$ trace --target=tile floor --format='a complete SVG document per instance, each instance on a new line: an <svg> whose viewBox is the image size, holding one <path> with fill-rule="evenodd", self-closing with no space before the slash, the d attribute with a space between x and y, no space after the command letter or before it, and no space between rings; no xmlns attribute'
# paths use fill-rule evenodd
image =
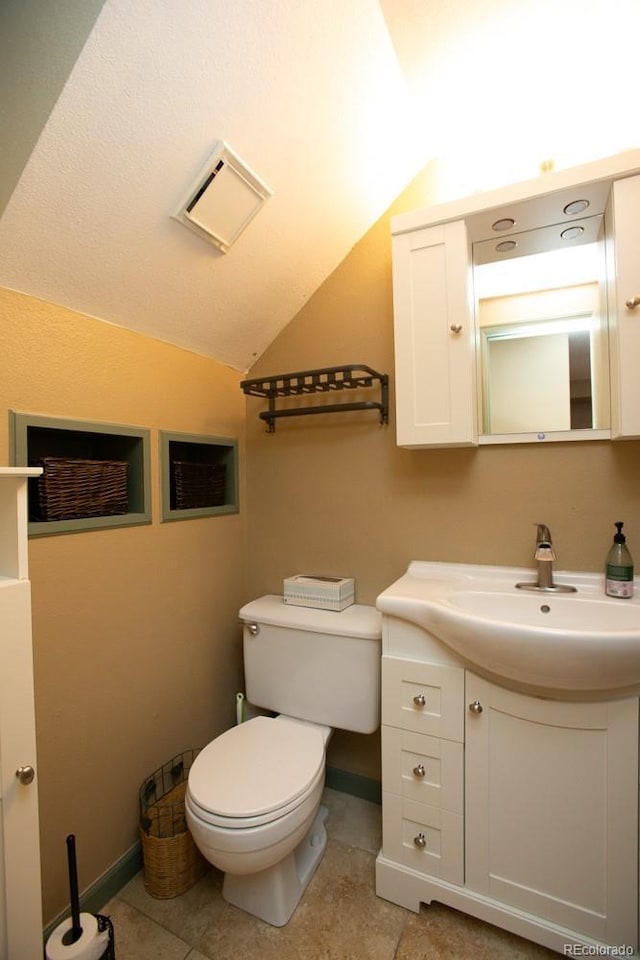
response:
<svg viewBox="0 0 640 960"><path fill-rule="evenodd" d="M169 900L152 899L145 891L141 873L135 877L100 911L109 915L114 923L116 960L263 960L472 960L557 960L558 954L434 903L417 914L376 897L374 890L374 861L380 846L381 808L377 805L327 788L323 801L329 809L327 851L289 924L277 929L227 904L221 896L222 875L214 869L182 897Z"/></svg>

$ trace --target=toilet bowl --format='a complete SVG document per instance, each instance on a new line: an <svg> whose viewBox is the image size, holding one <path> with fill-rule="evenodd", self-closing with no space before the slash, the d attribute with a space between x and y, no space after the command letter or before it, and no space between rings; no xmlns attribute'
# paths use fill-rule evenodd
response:
<svg viewBox="0 0 640 960"><path fill-rule="evenodd" d="M276 926L284 925L291 916L323 853L326 842L325 819L327 810L319 810L325 775L325 749L332 730L328 727L280 716L273 718L260 716L228 730L202 750L191 767L185 801L187 823L197 846L206 859L225 873L223 896L229 902Z"/></svg>

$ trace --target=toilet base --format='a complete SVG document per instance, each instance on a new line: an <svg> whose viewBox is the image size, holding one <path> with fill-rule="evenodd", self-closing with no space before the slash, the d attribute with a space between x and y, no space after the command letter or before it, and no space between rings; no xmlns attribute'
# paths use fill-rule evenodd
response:
<svg viewBox="0 0 640 960"><path fill-rule="evenodd" d="M271 867L254 874L225 874L222 893L226 901L250 914L275 926L282 926L286 924L295 910L324 853L327 841L325 825L329 810L321 805L310 829L296 849L289 854L280 862Z"/></svg>

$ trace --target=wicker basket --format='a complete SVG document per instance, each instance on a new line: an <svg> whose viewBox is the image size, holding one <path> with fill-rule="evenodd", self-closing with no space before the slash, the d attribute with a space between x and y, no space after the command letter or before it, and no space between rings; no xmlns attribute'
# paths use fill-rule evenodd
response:
<svg viewBox="0 0 640 960"><path fill-rule="evenodd" d="M38 478L36 503L32 505L32 518L46 521L126 514L128 509L127 486L127 461L77 459L46 457L37 461L37 465L43 466L43 474Z"/></svg>
<svg viewBox="0 0 640 960"><path fill-rule="evenodd" d="M186 825L184 800L189 769L199 750L192 750L178 755L145 779L140 789L140 831L143 855L145 888L150 895L158 899L166 899L178 896L190 889L209 869L209 865L199 852Z"/></svg>
<svg viewBox="0 0 640 960"><path fill-rule="evenodd" d="M225 493L226 469L225 464L202 463L183 461L173 461L173 509L187 509L223 505Z"/></svg>

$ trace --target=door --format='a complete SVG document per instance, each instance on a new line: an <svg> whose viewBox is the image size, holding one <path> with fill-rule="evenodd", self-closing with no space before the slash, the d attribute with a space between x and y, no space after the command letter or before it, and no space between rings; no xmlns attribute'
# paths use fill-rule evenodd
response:
<svg viewBox="0 0 640 960"><path fill-rule="evenodd" d="M638 815L638 702L635 698L613 702L568 703L514 694L467 673L467 700L473 707L466 720L466 884L473 890L606 944L637 947L638 885L637 881Z"/></svg>
<svg viewBox="0 0 640 960"><path fill-rule="evenodd" d="M32 774L36 769L36 753L31 622L31 594L27 565L27 540L26 477L42 472L38 469L0 468L0 960L28 960L42 956L42 919L37 779Z"/></svg>
<svg viewBox="0 0 640 960"><path fill-rule="evenodd" d="M36 771L35 736L30 618L30 582L26 581L0 582L0 747L3 868L0 872L0 886L4 886L4 936L0 938L0 956L5 960L40 956L42 951L42 922L38 802L36 779L31 779L31 768ZM22 768L22 783L16 772Z"/></svg>

